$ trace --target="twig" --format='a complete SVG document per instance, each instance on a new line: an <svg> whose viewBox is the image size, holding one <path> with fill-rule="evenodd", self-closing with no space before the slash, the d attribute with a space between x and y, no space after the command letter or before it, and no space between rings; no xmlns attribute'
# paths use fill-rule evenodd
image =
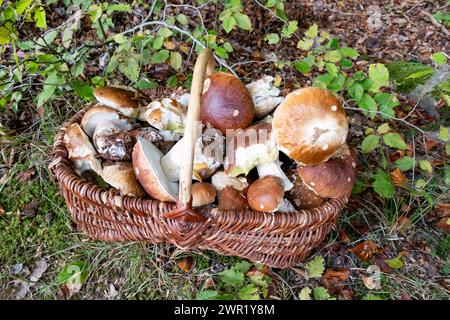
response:
<svg viewBox="0 0 450 320"><path fill-rule="evenodd" d="M421 13L429 18L432 24L439 28L448 36L450 36L450 32L445 26L441 24L435 19L433 15L428 12L424 11L421 12Z"/></svg>

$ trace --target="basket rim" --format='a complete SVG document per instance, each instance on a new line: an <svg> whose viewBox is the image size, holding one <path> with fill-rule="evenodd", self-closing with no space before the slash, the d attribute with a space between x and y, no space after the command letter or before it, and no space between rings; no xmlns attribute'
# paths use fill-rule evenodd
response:
<svg viewBox="0 0 450 320"><path fill-rule="evenodd" d="M95 205L124 209L133 214L141 216L146 216L156 211L165 212L172 210L176 207L176 203L163 202L153 199L145 199L120 195L119 191L113 187L106 189L84 180L75 173L68 158L68 153L64 141L64 135L67 127L74 123L80 123L82 117L87 110L95 105L95 103L89 103L69 119L63 123L55 138L49 168L56 178L68 191L81 197ZM291 212L277 212L273 213L261 212L248 209L240 211L203 207L197 210L207 217L209 224L214 223L220 228L220 224L227 229L232 230L234 225L238 222L245 227L245 222L239 213L245 212L245 219L254 226L248 230L255 230L254 225L259 225L258 229L270 229L276 234L278 229L280 234L285 234L290 231L295 231L313 226L326 224L335 217L337 211L341 211L348 201L348 197L329 199L317 208L305 210L298 210ZM170 93L176 90L175 88L159 88L146 91L149 96L154 98L161 97L161 93ZM166 220L160 215L158 219ZM239 220L233 219L239 216Z"/></svg>

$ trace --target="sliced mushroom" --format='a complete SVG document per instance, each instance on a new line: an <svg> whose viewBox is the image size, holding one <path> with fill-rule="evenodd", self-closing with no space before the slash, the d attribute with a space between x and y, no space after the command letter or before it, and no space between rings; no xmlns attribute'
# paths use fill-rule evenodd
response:
<svg viewBox="0 0 450 320"><path fill-rule="evenodd" d="M216 197L216 190L214 186L210 183L198 182L193 184L192 185L191 189L192 199L192 206L195 207L205 206L210 204L214 202Z"/></svg>
<svg viewBox="0 0 450 320"><path fill-rule="evenodd" d="M194 167L193 178L196 180L200 180L209 178L218 170L221 165L223 157L223 143L224 138L219 130L209 127L204 127L202 134L197 138L194 156ZM184 161L183 152L183 146L184 140L180 139L174 146L161 160L161 165L163 169L170 181L175 182L179 180L180 171L181 165Z"/></svg>
<svg viewBox="0 0 450 320"><path fill-rule="evenodd" d="M218 204L218 208L222 210L245 210L248 206L246 194L248 186L247 178L243 177L232 177L228 176L225 172L221 171L213 175L211 179L213 186L217 189Z"/></svg>
<svg viewBox="0 0 450 320"><path fill-rule="evenodd" d="M225 135L227 129L240 129L245 128L251 124L254 116L254 105L250 93L243 83L237 78L230 74L219 72L211 75L205 81L202 99L201 120L204 123L209 123L214 127L218 129Z"/></svg>
<svg viewBox="0 0 450 320"><path fill-rule="evenodd" d="M258 179L249 186L247 194L248 203L251 208L256 211L269 212L273 212L278 211L284 197L284 189L283 184L280 178L273 176L266 176L266 177Z"/></svg>
<svg viewBox="0 0 450 320"><path fill-rule="evenodd" d="M279 160L275 160L275 161L265 163L257 165L258 177L262 178L266 176L275 176L281 179L282 182L284 187L284 190L287 191L291 190L294 186L284 172L281 167L281 164Z"/></svg>
<svg viewBox="0 0 450 320"><path fill-rule="evenodd" d="M104 105L114 109L118 111L122 114L129 117L133 118L137 118L140 109L139 104L137 100L137 95L132 91L116 87L97 87L94 91L94 95L98 102Z"/></svg>
<svg viewBox="0 0 450 320"><path fill-rule="evenodd" d="M139 137L137 142L133 149L132 156L133 167L137 178L146 192L156 200L170 202L176 202L178 191L178 184L170 182L166 176L161 166L160 161L163 155L161 151L153 144L149 141L141 137Z"/></svg>
<svg viewBox="0 0 450 320"><path fill-rule="evenodd" d="M102 158L109 161L118 161L131 160L131 153L135 142L132 136L128 132L124 132L113 122L109 120L105 120L98 122L93 135L94 145Z"/></svg>
<svg viewBox="0 0 450 320"><path fill-rule="evenodd" d="M139 120L146 121L151 125L156 128L160 130L173 132L178 133L183 133L184 129L184 124L186 116L187 110L184 106L180 105L176 100L169 98L164 98L162 99L153 101L145 107L141 108L139 116Z"/></svg>
<svg viewBox="0 0 450 320"><path fill-rule="evenodd" d="M64 139L65 144L68 151L69 159L73 162L76 173L80 175L85 171L91 170L100 175L102 171L102 166L100 160L97 159L97 153L94 147L91 143L88 137L79 125L75 123L67 127L65 134Z"/></svg>
<svg viewBox="0 0 450 320"><path fill-rule="evenodd" d="M242 174L246 175L255 167L261 164L272 162L278 160L278 150L274 141L271 126L269 123L260 123L243 130L237 130L235 134L228 144L226 156L224 163L225 172L232 176L237 176Z"/></svg>
<svg viewBox="0 0 450 320"><path fill-rule="evenodd" d="M105 164L101 175L104 180L110 185L120 191L121 195L125 195L137 197L145 197L145 192L137 180L135 175L133 169L131 162L116 162L118 163Z"/></svg>
<svg viewBox="0 0 450 320"><path fill-rule="evenodd" d="M112 122L122 131L128 131L134 129L137 125L134 121L129 118L125 117L121 115L115 110L111 108L103 106L94 106L87 111L84 115L81 121L81 126L86 133L89 137L93 137L95 129L99 122L107 120Z"/></svg>
<svg viewBox="0 0 450 320"><path fill-rule="evenodd" d="M255 118L263 118L275 109L284 99L283 97L280 97L280 90L273 85L274 78L266 75L261 79L246 85L247 88L252 98L255 108Z"/></svg>
<svg viewBox="0 0 450 320"><path fill-rule="evenodd" d="M303 88L290 93L282 103L275 110L272 124L278 149L297 162L304 165L316 165L324 162L331 158L341 146L345 143L348 130L348 125L345 113L340 100L335 94L328 90L317 88Z"/></svg>
<svg viewBox="0 0 450 320"><path fill-rule="evenodd" d="M355 154L348 149L348 152L344 152L340 156L331 159L324 163L314 166L297 166L297 173L304 183L319 196L323 198L336 198L350 195L356 179L355 160Z"/></svg>

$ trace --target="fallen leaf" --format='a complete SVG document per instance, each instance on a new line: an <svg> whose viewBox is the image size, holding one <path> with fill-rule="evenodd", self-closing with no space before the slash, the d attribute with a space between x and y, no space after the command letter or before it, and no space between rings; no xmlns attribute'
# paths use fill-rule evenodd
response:
<svg viewBox="0 0 450 320"><path fill-rule="evenodd" d="M177 262L178 267L184 272L188 272L192 269L193 261L192 257L184 257L186 258L179 259Z"/></svg>
<svg viewBox="0 0 450 320"><path fill-rule="evenodd" d="M348 251L353 253L359 257L362 261L366 261L370 259L373 255L374 254L379 252L380 248L376 243L371 240L367 240L360 243L352 248L348 249Z"/></svg>
<svg viewBox="0 0 450 320"><path fill-rule="evenodd" d="M206 290L211 288L215 286L215 283L213 278L210 277L206 279L202 290Z"/></svg>
<svg viewBox="0 0 450 320"><path fill-rule="evenodd" d="M346 288L339 291L337 295L338 300L353 300L355 299L354 292L350 289Z"/></svg>
<svg viewBox="0 0 450 320"><path fill-rule="evenodd" d="M5 212L4 208L0 205L0 216L2 216Z"/></svg>
<svg viewBox="0 0 450 320"><path fill-rule="evenodd" d="M364 284L368 289L373 290L377 288L377 282L374 276L362 276L362 278L361 278Z"/></svg>
<svg viewBox="0 0 450 320"><path fill-rule="evenodd" d="M445 217L443 218L442 218L438 221L437 226L445 232L448 233L450 232L450 218L446 217Z"/></svg>
<svg viewBox="0 0 450 320"><path fill-rule="evenodd" d="M33 269L32 269L30 277L30 281L34 283L35 282L36 282L42 277L43 273L47 270L48 266L48 264L46 260L42 259L36 262Z"/></svg>
<svg viewBox="0 0 450 320"><path fill-rule="evenodd" d="M15 179L21 182L27 182L31 180L34 176L36 172L35 168L33 167L31 167L26 170L19 173L15 176Z"/></svg>
<svg viewBox="0 0 450 320"><path fill-rule="evenodd" d="M10 274L13 275L17 275L21 273L23 269L23 264L21 263L17 263L19 264L16 264L12 266Z"/></svg>
<svg viewBox="0 0 450 320"><path fill-rule="evenodd" d="M404 216L400 216L397 220L394 227L395 231L400 232L406 231L412 227L412 223L408 218Z"/></svg>
<svg viewBox="0 0 450 320"><path fill-rule="evenodd" d="M374 263L379 267L381 272L385 273L389 273L393 272L393 269L384 261L386 260L382 258L384 257L379 256L375 256L373 260Z"/></svg>
<svg viewBox="0 0 450 320"><path fill-rule="evenodd" d="M29 282L23 280L17 279L10 282L10 283L14 288L13 292L12 293L12 298L15 299L22 299L26 296L30 289L30 285Z"/></svg>
<svg viewBox="0 0 450 320"><path fill-rule="evenodd" d="M396 168L390 173L391 179L394 185L397 186L401 186L399 187L405 186L408 180L404 174L403 174L399 168Z"/></svg>
<svg viewBox="0 0 450 320"><path fill-rule="evenodd" d="M345 268L340 268L336 269L327 269L322 277L322 281L323 285L328 291L330 294L334 295L341 291L344 287L344 283L343 282L347 280L349 277L349 270Z"/></svg>
<svg viewBox="0 0 450 320"><path fill-rule="evenodd" d="M19 217L20 219L27 218L31 218L35 216L37 212L39 205L39 199L36 198L26 205L22 211L19 211Z"/></svg>

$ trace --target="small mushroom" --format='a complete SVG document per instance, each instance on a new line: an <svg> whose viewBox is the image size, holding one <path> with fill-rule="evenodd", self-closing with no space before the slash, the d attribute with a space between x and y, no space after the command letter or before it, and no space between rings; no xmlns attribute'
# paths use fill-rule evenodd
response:
<svg viewBox="0 0 450 320"><path fill-rule="evenodd" d="M276 161L279 153L273 138L273 134L270 123L259 123L242 130L243 129L237 130L235 134L228 144L227 149L226 157L224 162L224 166L226 173L234 177L242 174L246 175L254 168L259 165Z"/></svg>
<svg viewBox="0 0 450 320"><path fill-rule="evenodd" d="M284 197L284 187L282 182L280 178L273 176L266 176L266 177L258 179L249 186L247 194L248 203L251 208L256 211L269 212L273 212L278 211Z"/></svg>
<svg viewBox="0 0 450 320"><path fill-rule="evenodd" d="M325 199L319 196L305 184L299 176L295 172L292 176L294 187L289 191L289 196L292 201L298 209L312 209L318 207L324 203Z"/></svg>
<svg viewBox="0 0 450 320"><path fill-rule="evenodd" d="M93 137L94 145L102 158L109 161L118 161L131 160L131 153L135 142L132 136L128 132L124 132L113 122L109 120L103 120L98 123L94 132Z"/></svg>
<svg viewBox="0 0 450 320"><path fill-rule="evenodd" d="M68 152L69 158L73 163L76 173L81 176L82 172L91 170L100 175L102 171L102 166L100 160L97 159L97 153L94 147L91 143L88 137L81 128L78 124L74 123L67 128L65 133L64 140Z"/></svg>
<svg viewBox="0 0 450 320"><path fill-rule="evenodd" d="M246 194L248 186L247 178L243 177L232 177L228 176L225 172L221 171L216 173L212 176L211 181L213 185L217 191L218 205L218 209L223 210L245 210L248 206Z"/></svg>
<svg viewBox="0 0 450 320"><path fill-rule="evenodd" d="M81 126L86 133L89 137L93 137L96 128L99 122L103 121L108 120L112 122L122 131L128 131L133 129L138 125L134 121L129 118L125 117L121 115L115 110L109 107L101 106L94 106L87 111L83 116L81 122Z"/></svg>
<svg viewBox="0 0 450 320"><path fill-rule="evenodd" d="M133 118L137 118L140 109L136 94L132 91L116 87L97 87L94 91L94 95L98 102L102 104L118 111L122 114L129 117Z"/></svg>
<svg viewBox="0 0 450 320"><path fill-rule="evenodd" d="M214 187L211 183L198 182L193 184L192 185L191 189L192 199L192 206L195 207L205 206L210 204L214 202L216 197L216 190Z"/></svg>
<svg viewBox="0 0 450 320"><path fill-rule="evenodd" d="M135 174L145 191L156 200L170 202L176 202L178 191L178 184L170 182L166 176L161 166L160 161L163 155L161 151L151 142L141 137L139 137L136 144L133 149L132 156L132 161Z"/></svg>
<svg viewBox="0 0 450 320"><path fill-rule="evenodd" d="M284 190L287 191L291 190L294 186L284 172L281 167L281 163L279 160L275 160L275 161L264 163L257 165L258 177L262 178L266 176L275 176L281 179L282 182L284 187Z"/></svg>
<svg viewBox="0 0 450 320"><path fill-rule="evenodd" d="M348 130L348 125L345 113L340 100L335 94L328 90L317 88L303 88L290 93L285 99L277 108L274 113L272 125L276 142L280 151L301 164L310 166L322 163L330 159L345 142Z"/></svg>
<svg viewBox="0 0 450 320"><path fill-rule="evenodd" d="M223 157L223 149L224 139L220 131L211 127L204 127L201 135L197 138L194 156L194 165L193 178L200 181L200 180L209 178L218 170L221 165ZM184 161L183 152L183 146L184 140L180 139L174 146L161 160L161 165L163 169L170 181L175 182L179 180L180 171L181 165Z"/></svg>
<svg viewBox="0 0 450 320"><path fill-rule="evenodd" d="M323 198L336 198L350 195L356 179L355 160L356 162L355 155L349 149L338 156L331 159L324 163L314 166L307 166L297 165L297 171L298 175L307 186L319 196Z"/></svg>
<svg viewBox="0 0 450 320"><path fill-rule="evenodd" d="M156 128L163 131L168 131L178 133L183 133L184 129L184 124L186 116L187 109L175 100L170 98L164 98L162 99L153 101L145 107L141 108L138 119L142 121L147 121L151 125Z"/></svg>
<svg viewBox="0 0 450 320"><path fill-rule="evenodd" d="M246 85L247 88L252 98L255 108L255 118L263 118L275 109L284 99L283 97L280 97L280 90L273 85L274 78L266 75L261 79Z"/></svg>
<svg viewBox="0 0 450 320"><path fill-rule="evenodd" d="M102 174L102 178L110 185L120 191L121 195L125 195L137 197L141 197L141 198L145 196L145 192L137 180L133 170L133 165L129 162L119 162L111 164L105 164L103 168Z"/></svg>
<svg viewBox="0 0 450 320"><path fill-rule="evenodd" d="M227 129L240 129L245 128L251 124L253 119L255 110L252 98L248 90L242 82L237 78L230 74L219 72L211 75L205 80L202 100L201 115L200 115L202 123L209 123L214 127L218 129L225 135Z"/></svg>

